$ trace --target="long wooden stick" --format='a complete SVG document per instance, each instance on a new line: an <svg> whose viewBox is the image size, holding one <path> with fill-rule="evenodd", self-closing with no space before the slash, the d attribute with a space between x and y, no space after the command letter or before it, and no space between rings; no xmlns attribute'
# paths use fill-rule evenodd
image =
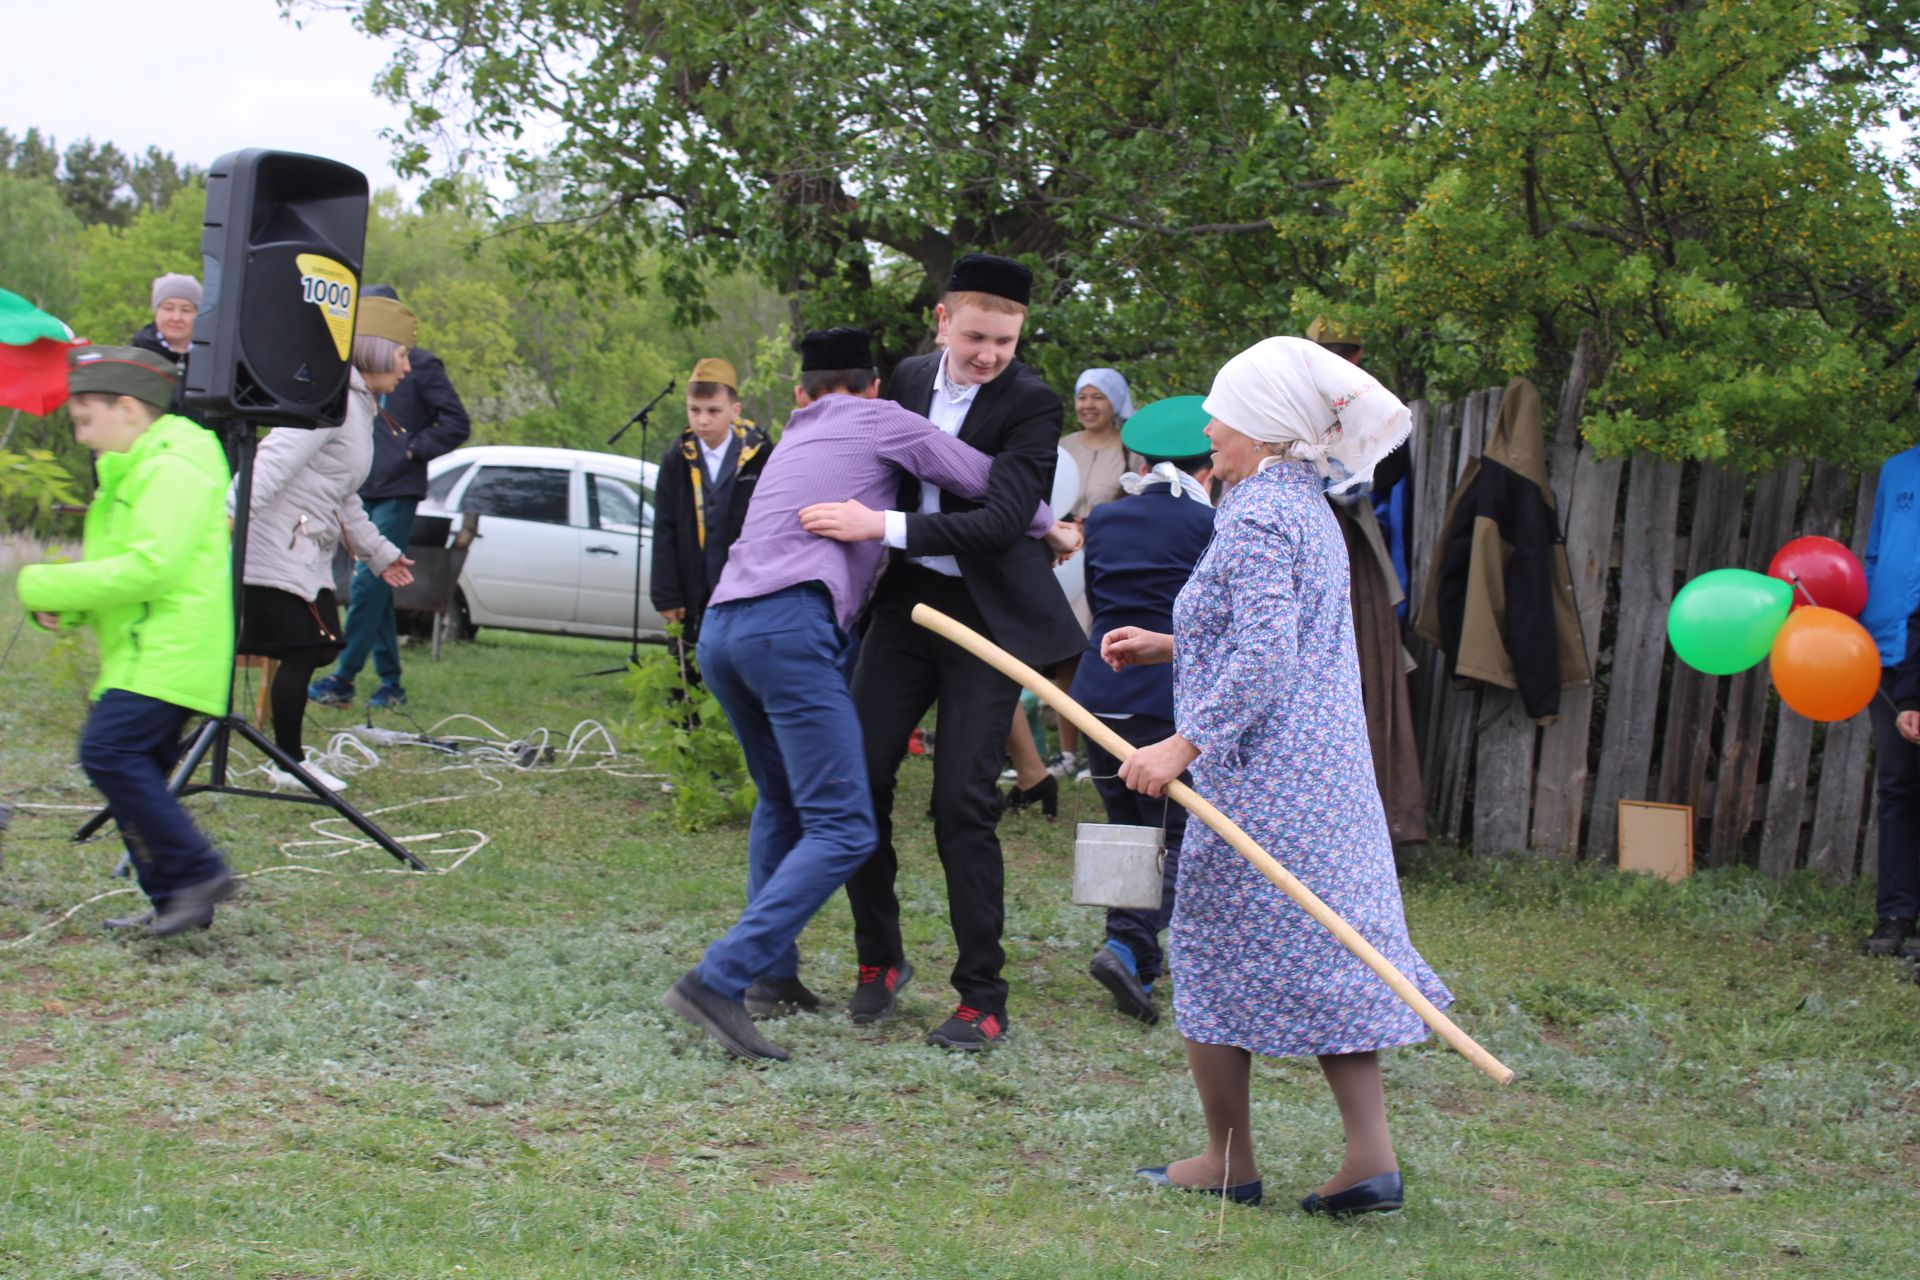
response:
<svg viewBox="0 0 1920 1280"><path fill-rule="evenodd" d="M1445 1041L1498 1083L1510 1083L1515 1073L1487 1051L1439 1009L1381 953L1224 814L1182 782L1173 781L1166 794L1202 820L1371 969ZM1025 687L1072 722L1117 759L1125 760L1135 749L1117 733L1039 673L975 631L923 603L912 610L912 621L952 642Z"/></svg>

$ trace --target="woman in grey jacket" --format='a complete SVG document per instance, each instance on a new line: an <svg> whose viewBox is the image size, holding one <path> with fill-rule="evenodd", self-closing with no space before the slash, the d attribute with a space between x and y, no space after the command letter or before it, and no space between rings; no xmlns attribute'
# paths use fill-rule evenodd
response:
<svg viewBox="0 0 1920 1280"><path fill-rule="evenodd" d="M346 418L338 429L277 428L262 438L254 464L245 578L245 609L238 651L280 660L269 691L275 744L296 759L303 759L302 732L308 686L316 669L334 661L342 636L332 574L333 550L343 537L354 555L395 588L411 583L410 560L379 533L364 511L358 492L372 464L373 432L383 428L378 400L405 378L415 331L414 315L396 300L364 297L359 301ZM337 792L344 782L308 763L308 772ZM295 783L289 775L269 765L268 775L276 785Z"/></svg>

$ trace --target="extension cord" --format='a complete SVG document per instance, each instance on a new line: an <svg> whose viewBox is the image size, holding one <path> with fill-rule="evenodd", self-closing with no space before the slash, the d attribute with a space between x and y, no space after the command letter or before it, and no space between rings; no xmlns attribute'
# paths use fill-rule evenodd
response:
<svg viewBox="0 0 1920 1280"><path fill-rule="evenodd" d="M410 743L420 740L414 732L363 725L353 725L347 727L345 731L365 740L385 745L394 745Z"/></svg>

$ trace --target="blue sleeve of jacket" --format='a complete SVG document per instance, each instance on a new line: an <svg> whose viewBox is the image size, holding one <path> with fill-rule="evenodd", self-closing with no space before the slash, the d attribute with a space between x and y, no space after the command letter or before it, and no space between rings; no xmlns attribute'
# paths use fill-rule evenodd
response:
<svg viewBox="0 0 1920 1280"><path fill-rule="evenodd" d="M414 393L423 409L424 424L409 432L408 452L415 461L427 462L465 444L471 433L470 417L452 384L442 361L429 353L423 353L422 358L408 375L408 381L415 382Z"/></svg>

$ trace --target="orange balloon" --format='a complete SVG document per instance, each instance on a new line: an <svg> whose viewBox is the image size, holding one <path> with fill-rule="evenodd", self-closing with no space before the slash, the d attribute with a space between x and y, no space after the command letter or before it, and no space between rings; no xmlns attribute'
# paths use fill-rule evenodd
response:
<svg viewBox="0 0 1920 1280"><path fill-rule="evenodd" d="M1878 650L1870 634L1856 620L1834 609L1808 606L1794 611L1775 637L1771 651L1770 668L1774 686L1785 704L1809 720L1833 722L1849 719L1867 707L1880 687L1881 668Z"/></svg>

